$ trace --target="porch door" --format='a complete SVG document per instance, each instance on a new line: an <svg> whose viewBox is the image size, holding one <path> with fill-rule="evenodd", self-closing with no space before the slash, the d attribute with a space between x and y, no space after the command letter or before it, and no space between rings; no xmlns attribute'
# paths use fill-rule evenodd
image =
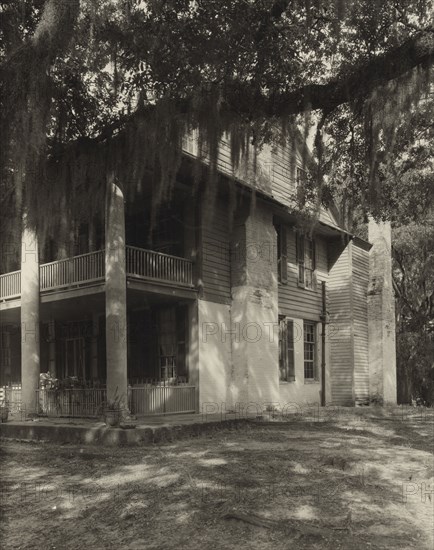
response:
<svg viewBox="0 0 434 550"><path fill-rule="evenodd" d="M85 341L84 337L77 337L73 338L67 338L65 341L65 377L75 376L84 380L86 379L85 359Z"/></svg>

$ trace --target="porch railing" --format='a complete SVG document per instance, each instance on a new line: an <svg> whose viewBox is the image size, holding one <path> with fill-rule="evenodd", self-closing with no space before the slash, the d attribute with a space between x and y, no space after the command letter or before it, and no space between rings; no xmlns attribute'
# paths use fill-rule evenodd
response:
<svg viewBox="0 0 434 550"><path fill-rule="evenodd" d="M176 283L181 285L192 286L193 282L193 276L192 261L175 256L130 246L126 246L126 266L127 274L138 278L151 279Z"/></svg>
<svg viewBox="0 0 434 550"><path fill-rule="evenodd" d="M40 266L40 287L41 291L55 289L76 284L81 284L99 281L104 279L105 275L105 266L104 249L97 251L73 257L44 264Z"/></svg>
<svg viewBox="0 0 434 550"><path fill-rule="evenodd" d="M102 413L102 407L106 400L106 390L99 388L83 389L64 389L60 390L48 389L41 389L37 390L37 401L41 413L48 416L87 417L95 417Z"/></svg>
<svg viewBox="0 0 434 550"><path fill-rule="evenodd" d="M10 299L21 296L21 271L16 271L0 275L0 298L4 299L6 298Z"/></svg>
<svg viewBox="0 0 434 550"><path fill-rule="evenodd" d="M130 406L133 413L139 415L159 415L181 413L194 413L196 409L196 390L195 386L187 385L143 385L141 388L136 386L131 388Z"/></svg>
<svg viewBox="0 0 434 550"><path fill-rule="evenodd" d="M187 259L135 247L126 246L126 267L127 275L132 277L167 282L189 287L193 287L193 262ZM105 261L104 250L97 251L40 265L40 288L41 292L77 285L85 285L104 280L105 276ZM21 296L21 270L0 275L0 299L12 299Z"/></svg>
<svg viewBox="0 0 434 550"><path fill-rule="evenodd" d="M196 409L196 387L187 384L169 385L162 382L161 384L145 384L138 386L129 387L128 396L128 405L132 414L143 416L150 415L160 415L180 413L193 413ZM56 389L46 388L36 390L36 394L39 412L50 417L97 417L102 415L107 398L106 388L98 388Z"/></svg>
<svg viewBox="0 0 434 550"><path fill-rule="evenodd" d="M11 413L17 413L21 408L21 384L17 384L19 383L0 387L0 404L4 404L7 405Z"/></svg>

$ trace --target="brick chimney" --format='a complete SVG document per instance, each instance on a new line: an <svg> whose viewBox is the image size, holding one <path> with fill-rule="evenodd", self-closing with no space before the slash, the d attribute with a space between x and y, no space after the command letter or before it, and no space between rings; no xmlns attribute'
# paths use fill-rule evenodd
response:
<svg viewBox="0 0 434 550"><path fill-rule="evenodd" d="M392 281L391 232L390 222L382 222L378 223L370 218L369 225L369 240L372 245L369 261L370 265L370 273L368 291L368 323L369 345L369 390L371 399L377 399L379 403L397 404L395 324L395 305Z"/></svg>

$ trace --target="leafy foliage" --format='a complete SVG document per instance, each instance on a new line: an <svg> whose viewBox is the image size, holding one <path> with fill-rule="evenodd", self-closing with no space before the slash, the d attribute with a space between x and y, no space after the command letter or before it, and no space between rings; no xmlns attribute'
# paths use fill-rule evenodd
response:
<svg viewBox="0 0 434 550"><path fill-rule="evenodd" d="M393 230L393 253L394 265L393 276L397 307L397 357L398 379L400 383L400 398L405 401L411 398L420 398L429 404L433 404L434 388L434 230L433 210L423 222L401 225Z"/></svg>
<svg viewBox="0 0 434 550"><path fill-rule="evenodd" d="M181 137L193 129L198 129L201 148L210 157L210 181L215 179L218 142L225 131L230 133L235 165L249 141L258 146L273 139L287 139L300 122L307 136L311 123L318 122L316 145L318 167L310 182L316 194L326 202L339 185L347 205L364 204L366 212L386 203L388 188L380 189L382 158L379 149L390 159L402 109L415 105L428 88L433 45L429 0L377 0L327 1L289 0L147 0L50 0L33 2L28 0L11 2L2 10L5 32L0 44L3 150L0 164L3 200L12 217L26 212L27 223L37 229L42 239L61 230L61 219L76 220L98 214L109 173L114 175L129 194L142 187L146 170L153 172L157 200L169 192L181 158ZM57 215L45 216L47 207ZM324 177L333 182L324 188ZM363 164L368 158L368 177Z"/></svg>

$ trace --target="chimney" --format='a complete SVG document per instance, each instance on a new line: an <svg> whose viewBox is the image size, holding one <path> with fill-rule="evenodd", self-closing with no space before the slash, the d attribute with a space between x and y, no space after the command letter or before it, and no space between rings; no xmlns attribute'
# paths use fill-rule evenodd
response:
<svg viewBox="0 0 434 550"><path fill-rule="evenodd" d="M390 222L376 222L370 218L369 225L369 234L368 239L373 246L370 252L369 264L368 310L369 358L369 385L370 399L382 404L397 404L396 359L395 324L395 305L392 281L391 232Z"/></svg>

